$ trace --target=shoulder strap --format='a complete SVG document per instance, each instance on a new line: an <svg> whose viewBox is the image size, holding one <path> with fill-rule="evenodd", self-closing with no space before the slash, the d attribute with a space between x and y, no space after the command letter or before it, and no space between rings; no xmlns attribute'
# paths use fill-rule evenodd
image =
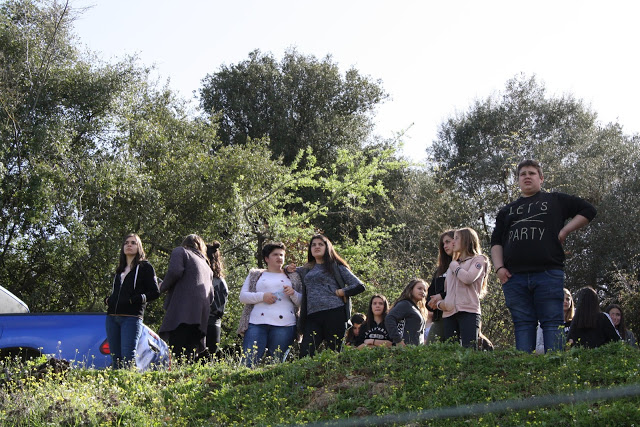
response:
<svg viewBox="0 0 640 427"><path fill-rule="evenodd" d="M302 281L304 278L309 271L310 270L306 267L302 267L300 270L299 275Z"/></svg>
<svg viewBox="0 0 640 427"><path fill-rule="evenodd" d="M341 288L345 288L345 284L339 269L339 267L337 263L334 263L333 266L333 273L336 280Z"/></svg>

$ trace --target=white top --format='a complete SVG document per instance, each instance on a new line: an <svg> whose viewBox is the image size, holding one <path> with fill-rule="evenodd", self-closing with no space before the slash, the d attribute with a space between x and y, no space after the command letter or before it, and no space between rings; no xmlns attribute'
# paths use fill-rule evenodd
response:
<svg viewBox="0 0 640 427"><path fill-rule="evenodd" d="M301 301L301 294L295 291L293 296L289 297L284 292L284 285L291 286L291 282L287 276L283 273L275 273L264 271L256 284L256 292L249 292L249 275L246 279L240 292L240 302L244 304L254 304L248 323L257 324L266 324L276 326L291 326L296 324L296 318L295 314L296 306L299 306ZM270 304L263 302L263 297L265 292L272 292L277 298L276 303Z"/></svg>

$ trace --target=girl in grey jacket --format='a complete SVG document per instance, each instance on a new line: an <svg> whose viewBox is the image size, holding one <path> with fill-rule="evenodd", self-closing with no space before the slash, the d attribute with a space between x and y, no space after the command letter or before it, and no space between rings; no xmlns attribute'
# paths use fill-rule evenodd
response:
<svg viewBox="0 0 640 427"><path fill-rule="evenodd" d="M403 346L407 344L412 344L416 345L424 343L424 331L426 323L427 311L425 301L427 291L427 287L425 281L421 279L412 279L405 288L385 318L385 325L394 345Z"/></svg>

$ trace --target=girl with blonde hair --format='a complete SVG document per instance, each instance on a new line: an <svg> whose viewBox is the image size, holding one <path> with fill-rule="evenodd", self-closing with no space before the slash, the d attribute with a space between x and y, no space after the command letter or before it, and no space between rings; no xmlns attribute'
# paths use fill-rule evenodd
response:
<svg viewBox="0 0 640 427"><path fill-rule="evenodd" d="M477 349L478 336L481 322L481 311L480 300L486 293L490 263L487 257L483 255L477 233L472 228L463 228L455 231L453 246L453 261L450 263L446 278L446 296L444 300L438 302L436 308L443 310L444 332L444 340L454 338L461 341L464 347Z"/></svg>

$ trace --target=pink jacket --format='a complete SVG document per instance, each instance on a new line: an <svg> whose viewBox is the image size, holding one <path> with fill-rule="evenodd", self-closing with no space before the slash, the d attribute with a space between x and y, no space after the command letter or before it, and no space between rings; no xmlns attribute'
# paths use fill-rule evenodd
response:
<svg viewBox="0 0 640 427"><path fill-rule="evenodd" d="M443 318L449 317L460 311L472 313L481 314L480 297L483 280L488 271L489 264L487 258L481 255L478 255L462 261L463 262L452 261L447 272L445 281L446 289L446 299L439 305L443 312Z"/></svg>

